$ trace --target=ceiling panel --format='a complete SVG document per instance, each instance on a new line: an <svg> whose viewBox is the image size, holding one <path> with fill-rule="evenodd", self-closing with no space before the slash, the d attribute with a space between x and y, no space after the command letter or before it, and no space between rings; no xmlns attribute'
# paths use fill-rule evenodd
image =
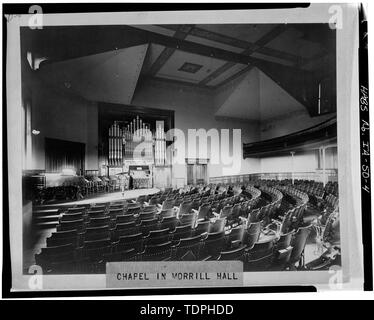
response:
<svg viewBox="0 0 374 320"><path fill-rule="evenodd" d="M73 59L57 63L52 63L41 68L38 73L42 80L61 89L70 91L92 101L102 101L116 103L130 104L138 79L148 45L145 44L102 54L99 54L77 59Z"/></svg>
<svg viewBox="0 0 374 320"><path fill-rule="evenodd" d="M217 77L211 81L207 83L210 86L215 86L219 84L235 74L241 71L245 68L247 67L247 65L241 64L235 64L235 65L227 70Z"/></svg>
<svg viewBox="0 0 374 320"><path fill-rule="evenodd" d="M259 58L260 59L269 61L282 64L282 65L293 66L298 61L292 61L286 60L271 56L262 54L258 52L254 52L251 56L255 58Z"/></svg>
<svg viewBox="0 0 374 320"><path fill-rule="evenodd" d="M300 56L304 58L308 58L313 56L318 53L321 52L322 48L319 44L309 41L302 39L303 33L293 28L290 28L281 34L276 38L267 44L267 47Z"/></svg>
<svg viewBox="0 0 374 320"><path fill-rule="evenodd" d="M190 41L204 45L205 45L230 51L238 53L240 53L244 50L241 48L235 47L233 46L218 42L203 38L191 35L190 35L185 39L188 41Z"/></svg>
<svg viewBox="0 0 374 320"><path fill-rule="evenodd" d="M272 29L277 25L269 24L209 24L203 25L198 25L200 28L221 34L238 39L250 42L255 42Z"/></svg>
<svg viewBox="0 0 374 320"><path fill-rule="evenodd" d="M157 59L164 49L166 47L156 44L150 44L148 48L142 71L143 74L146 74L150 69L152 65Z"/></svg>
<svg viewBox="0 0 374 320"><path fill-rule="evenodd" d="M160 70L157 74L157 77L197 83L207 76L212 72L224 64L226 61L221 60L189 53L176 50L173 54ZM186 72L179 70L185 62L203 66L195 73Z"/></svg>
<svg viewBox="0 0 374 320"><path fill-rule="evenodd" d="M298 102L275 82L257 68L253 68L247 74L236 86L224 100L221 100L217 110L216 115L221 116L232 117L242 119L264 121L281 115L299 111L305 111L305 107Z"/></svg>
<svg viewBox="0 0 374 320"><path fill-rule="evenodd" d="M150 25L131 25L131 27L135 27L140 29L148 31L153 32L159 33L168 36L172 36L176 33L174 32L176 31L168 29L160 27L161 26L154 25L148 24Z"/></svg>

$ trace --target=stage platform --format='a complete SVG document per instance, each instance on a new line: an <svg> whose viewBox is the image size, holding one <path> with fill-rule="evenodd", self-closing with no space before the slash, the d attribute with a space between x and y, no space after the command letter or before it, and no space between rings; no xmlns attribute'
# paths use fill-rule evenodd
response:
<svg viewBox="0 0 374 320"><path fill-rule="evenodd" d="M84 205L94 203L104 203L117 201L137 198L142 195L154 194L160 191L159 189L155 188L146 188L148 189L143 189L127 190L123 192L125 193L120 192L102 193L98 193L94 195L85 198L81 200L73 201L68 201L55 203L45 204L41 206L47 208L49 207L62 206L80 205Z"/></svg>

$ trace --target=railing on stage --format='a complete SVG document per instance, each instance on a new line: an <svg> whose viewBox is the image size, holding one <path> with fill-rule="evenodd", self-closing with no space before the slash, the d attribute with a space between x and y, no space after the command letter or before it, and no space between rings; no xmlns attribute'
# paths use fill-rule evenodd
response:
<svg viewBox="0 0 374 320"><path fill-rule="evenodd" d="M221 183L225 184L230 183L244 183L259 180L293 180L313 180L317 182L323 182L323 173L319 170L312 172L288 172L266 173L261 173L247 174L227 176L215 177L209 177L209 183L215 183L213 184ZM330 181L332 182L337 181L337 169L330 169L326 170L325 169L326 181Z"/></svg>

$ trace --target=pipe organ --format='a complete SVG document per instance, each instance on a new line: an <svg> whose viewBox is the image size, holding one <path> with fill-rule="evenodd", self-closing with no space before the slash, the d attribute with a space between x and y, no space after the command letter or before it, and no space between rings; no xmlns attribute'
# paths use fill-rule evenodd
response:
<svg viewBox="0 0 374 320"><path fill-rule="evenodd" d="M144 177L141 172L137 172L135 179L143 181L139 186L149 187L151 178L152 167L159 167L168 166L167 153L166 136L164 126L164 121L156 121L152 123L147 123L137 116L130 121L114 121L110 126L108 130L108 164L109 172L129 172L129 165L134 166L138 165L139 168L144 168L144 166L149 166L144 171Z"/></svg>

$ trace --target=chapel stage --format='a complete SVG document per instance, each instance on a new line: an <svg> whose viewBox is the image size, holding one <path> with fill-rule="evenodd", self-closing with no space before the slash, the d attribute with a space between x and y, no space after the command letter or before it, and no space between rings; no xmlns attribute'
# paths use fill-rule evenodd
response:
<svg viewBox="0 0 374 320"><path fill-rule="evenodd" d="M93 203L104 203L130 199L135 199L140 196L154 194L160 191L158 188L143 188L145 189L125 190L123 194L120 190L119 192L103 193L98 193L93 196L87 197L81 200L73 201L69 201L47 204L38 207L43 207L47 208L53 206L66 206L81 205L85 205Z"/></svg>

